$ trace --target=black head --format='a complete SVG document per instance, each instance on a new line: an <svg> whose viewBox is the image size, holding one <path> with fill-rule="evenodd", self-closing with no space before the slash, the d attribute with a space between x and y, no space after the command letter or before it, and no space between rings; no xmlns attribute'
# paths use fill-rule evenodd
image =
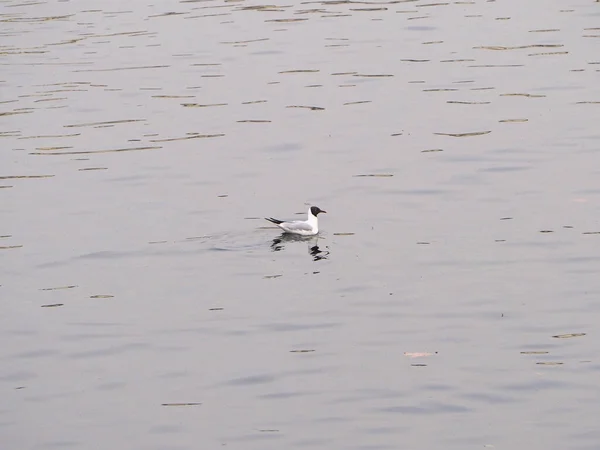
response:
<svg viewBox="0 0 600 450"><path fill-rule="evenodd" d="M322 210L318 207L316 206L312 206L310 209L312 215L316 216L320 213L326 213L326 211Z"/></svg>

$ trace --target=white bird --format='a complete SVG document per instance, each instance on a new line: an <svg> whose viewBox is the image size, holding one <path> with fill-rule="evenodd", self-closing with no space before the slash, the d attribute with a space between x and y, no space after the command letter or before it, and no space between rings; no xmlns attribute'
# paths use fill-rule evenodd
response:
<svg viewBox="0 0 600 450"><path fill-rule="evenodd" d="M315 235L319 232L317 215L320 213L326 213L326 211L322 210L319 207L313 206L308 209L308 217L306 221L283 221L272 218L264 218L268 221L275 224L286 233L304 236L311 236Z"/></svg>

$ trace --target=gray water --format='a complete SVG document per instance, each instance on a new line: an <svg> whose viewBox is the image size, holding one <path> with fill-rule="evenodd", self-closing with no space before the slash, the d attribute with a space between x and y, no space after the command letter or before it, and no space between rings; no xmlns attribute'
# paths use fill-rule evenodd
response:
<svg viewBox="0 0 600 450"><path fill-rule="evenodd" d="M338 2L254 3L239 1L56 1L2 0L0 6L0 436L1 449L283 449L598 449L600 288L600 3L591 0ZM325 209L318 239L286 240L261 217L299 218L311 203Z"/></svg>

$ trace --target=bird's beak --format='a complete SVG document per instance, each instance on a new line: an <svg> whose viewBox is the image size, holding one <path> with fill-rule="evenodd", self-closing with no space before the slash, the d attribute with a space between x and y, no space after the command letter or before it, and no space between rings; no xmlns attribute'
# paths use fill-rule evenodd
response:
<svg viewBox="0 0 600 450"><path fill-rule="evenodd" d="M320 213L327 213L327 211L321 210L320 209Z"/></svg>

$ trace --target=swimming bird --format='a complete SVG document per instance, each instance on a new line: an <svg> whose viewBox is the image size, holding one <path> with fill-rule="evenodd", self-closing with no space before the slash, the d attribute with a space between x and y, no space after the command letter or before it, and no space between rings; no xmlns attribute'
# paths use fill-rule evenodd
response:
<svg viewBox="0 0 600 450"><path fill-rule="evenodd" d="M318 234L319 230L318 225L318 219L317 217L319 213L325 213L327 212L315 206L313 206L308 209L308 217L306 221L283 221L272 218L264 218L268 221L276 225L286 233L304 236L310 236Z"/></svg>

